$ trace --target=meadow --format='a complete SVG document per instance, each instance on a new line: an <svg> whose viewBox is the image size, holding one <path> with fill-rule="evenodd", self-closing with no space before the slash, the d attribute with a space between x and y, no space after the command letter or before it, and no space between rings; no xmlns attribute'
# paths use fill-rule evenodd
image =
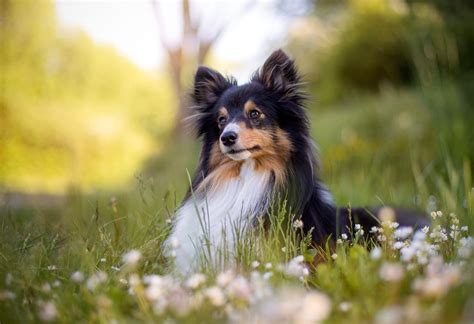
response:
<svg viewBox="0 0 474 324"><path fill-rule="evenodd" d="M285 44L265 44L273 50L284 45L304 75L311 134L319 149L320 175L340 206L383 206L380 225L370 229L371 239L356 225L352 241L345 236L337 237L335 247L312 246L301 230L302 224L285 207L284 201L268 213L269 227L259 223L244 234L235 228L238 243L234 252L209 256L203 243L202 263L189 274L183 275L188 269L175 269L172 257L164 257L161 247L170 231L175 211L186 192L198 160L200 144L177 124L179 94L173 92L173 82L164 65L151 72L140 69L111 46L98 44L83 31L61 26L52 1L6 1L0 12L1 51L0 132L0 323L58 322L127 323L131 322L186 323L319 323L470 323L474 322L474 183L473 173L474 151L474 54L474 7L470 2L441 0L405 1L366 0L305 2L303 15L293 18ZM418 231L397 225L391 207L404 207L426 213L432 224ZM181 80L191 80L197 61L192 57L182 64ZM211 53L205 63L220 69L218 62L226 60Z"/></svg>
<svg viewBox="0 0 474 324"><path fill-rule="evenodd" d="M436 133L430 133L432 121L420 91L389 89L378 97L363 97L330 109L311 111L313 135L319 144L322 163L322 175L340 205L374 205L401 206L431 212L432 226L416 232L406 228L398 228L392 217L390 208L385 209L385 221L373 229L376 240L364 240L361 230L354 233L354 242L340 236L334 250L311 247L300 232L300 224L282 207L271 212L269 231L259 226L240 239L236 252L218 263L206 261L190 275L182 276L162 254L161 244L169 232L174 211L187 189L188 177L197 162L198 146L194 141L171 142L161 155L150 160L125 191L88 193L72 188L57 208L2 208L0 232L0 312L3 323L48 321L67 322L264 322L272 321L300 323L353 321L358 322L470 322L474 317L469 308L474 290L472 240L474 193L470 163L466 160L458 165L446 154L432 155L437 147ZM315 265L311 262L316 255L326 261ZM420 129L413 129L410 123L419 123Z"/></svg>

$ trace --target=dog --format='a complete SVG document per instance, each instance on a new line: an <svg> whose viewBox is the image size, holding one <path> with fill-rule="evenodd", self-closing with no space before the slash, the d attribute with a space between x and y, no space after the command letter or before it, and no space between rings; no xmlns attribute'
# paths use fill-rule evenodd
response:
<svg viewBox="0 0 474 324"><path fill-rule="evenodd" d="M227 77L208 67L199 67L195 75L194 86L191 96L194 113L190 118L203 144L198 167L188 193L176 213L171 233L165 243L165 248L174 255L177 268L183 270L195 267L203 248L211 258L216 256L220 246L231 253L235 243L235 223L245 228L253 225L259 217L264 217L275 199L284 197L292 212L301 218L304 233L310 233L313 243L322 246L342 234L351 235L353 225L357 223L368 229L379 224L377 209L353 208L337 208L330 192L320 179L318 163L309 130L309 123L304 104L307 98L302 88L301 79L294 62L283 50L277 50L271 54L260 69L256 71L248 83L241 85L232 77ZM423 226L425 221L413 216L411 212L397 210L397 221L406 226Z"/></svg>

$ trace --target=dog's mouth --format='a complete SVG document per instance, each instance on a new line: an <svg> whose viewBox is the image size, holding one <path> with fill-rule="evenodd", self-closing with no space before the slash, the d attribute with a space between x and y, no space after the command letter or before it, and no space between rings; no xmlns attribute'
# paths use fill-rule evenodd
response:
<svg viewBox="0 0 474 324"><path fill-rule="evenodd" d="M250 152L254 152L262 149L261 148L259 145L255 145L255 146L249 148L237 149L232 149L226 152L225 154L233 155L234 154L238 154L246 151Z"/></svg>

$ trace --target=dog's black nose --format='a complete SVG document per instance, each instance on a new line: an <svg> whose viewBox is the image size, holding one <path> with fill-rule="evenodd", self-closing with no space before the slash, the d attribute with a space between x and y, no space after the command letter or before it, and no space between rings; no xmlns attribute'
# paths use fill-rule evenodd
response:
<svg viewBox="0 0 474 324"><path fill-rule="evenodd" d="M229 132L226 132L221 135L221 139L222 143L226 146L229 146L234 145L238 137L237 133L236 133L232 131L227 131Z"/></svg>

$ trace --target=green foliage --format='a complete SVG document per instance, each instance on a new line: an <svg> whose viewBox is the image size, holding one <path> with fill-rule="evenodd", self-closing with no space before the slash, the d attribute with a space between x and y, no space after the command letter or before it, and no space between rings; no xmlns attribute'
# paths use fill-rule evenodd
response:
<svg viewBox="0 0 474 324"><path fill-rule="evenodd" d="M422 86L431 86L441 80L462 78L462 83L472 84L473 51L472 42L474 35L472 6L460 1L406 1L366 0L354 0L350 1L330 1L316 2L313 15L303 18L304 23L297 24L290 36L289 46L298 59L310 82L312 92L316 93L321 104L330 104L345 99L349 99L358 93L377 93L387 84L394 86L412 86L416 81ZM471 92L466 91L469 101L473 102Z"/></svg>
<svg viewBox="0 0 474 324"><path fill-rule="evenodd" d="M53 302L58 322L164 321L195 322L225 321L229 309L210 304L203 290L214 284L222 267L237 261L239 278L268 278L257 282L270 289L269 303L280 306L278 288L299 287L303 292L298 294L284 293L280 298L285 302L294 300L301 304L305 294L320 290L333 302L329 322L363 322L387 319L380 314L404 313L402 320L461 321L473 292L472 260L466 260L461 283L453 282L448 291L436 296L424 296L414 288L417 278L424 278L428 270L422 266L411 270L403 264L403 279L393 282L381 279L380 270L387 262L399 269L400 253L384 242L378 260L370 251L375 242L363 240L359 235L353 243L343 241L331 250L329 246L314 249L294 226L284 204L273 209L268 219L243 236L236 226L237 252L232 256L224 253L220 263L204 262L201 270L209 280L192 294L204 301L198 309L186 315L175 309L164 314L157 313L146 297L143 277L150 274L169 275L174 269L161 251L162 242L168 234L174 211L187 190L188 176L186 170L194 170L199 152L198 143L166 136L171 124L173 102L166 79L157 79L139 70L110 48L95 44L82 32L65 30L56 23L52 2L3 1L0 16L2 42L0 116L0 189L62 192L68 187L67 194L42 198L46 208L37 205L17 207L16 197L0 196L0 321L5 322L37 322L44 318L45 303ZM437 222L447 229L456 224L449 212L457 213L461 224L474 228L473 151L472 77L469 73L468 36L460 38L461 30L470 36L468 19L453 19L460 11L445 1L436 1L436 6L411 4L409 16L384 1L353 1L323 1L327 9L337 2L337 10L329 10L331 27L322 31L331 38L319 49L305 38L313 29L291 45L310 80L310 93L318 93L330 108L310 105L312 134L320 148L323 162L322 175L340 205L397 205L425 210L444 209L446 216ZM299 254L313 272L300 281L287 274L285 268ZM460 241L448 239L440 244L440 256L457 266ZM125 266L122 256L132 249L140 250L142 258L136 266ZM188 279L175 275L173 284L180 287L174 301L189 298L189 293L181 285ZM229 297L229 304L239 310L258 306ZM104 280L92 290L86 280L105 274ZM76 270L85 275L85 282L75 283L70 277ZM410 89L387 85L407 85L415 77L420 84ZM137 169L142 169L130 186L123 186ZM309 264L315 255L324 263ZM463 5L464 17L468 15L470 5ZM459 62L453 50L459 48ZM49 206L47 199L59 201ZM141 160L151 155L144 165Z"/></svg>
<svg viewBox="0 0 474 324"><path fill-rule="evenodd" d="M290 37L290 49L295 52L299 62L312 62L308 64L303 63L303 71L307 71L312 91L318 94L318 98L323 104L349 98L356 92L377 92L383 84L404 85L411 83L415 75L412 62L409 44L406 40L407 25L410 21L402 9L397 9L387 1L381 0L355 0L338 2L316 3L314 17L304 18L310 22L314 21L309 26L301 25L301 29L309 29L304 32L294 31L294 37Z"/></svg>
<svg viewBox="0 0 474 324"><path fill-rule="evenodd" d="M321 62L321 93L329 97L320 97L323 102L341 98L354 90L377 91L382 83L390 83L395 85L406 84L413 78L409 52L403 38L405 19L394 11L388 4L382 1L353 1L348 13L348 17L338 32L334 45L330 47Z"/></svg>
<svg viewBox="0 0 474 324"><path fill-rule="evenodd" d="M456 57L459 68L456 72L461 75L471 73L474 69L474 7L472 1L456 0L408 0L407 2L414 8L423 6L437 9L436 10L437 14L441 17L446 30L454 40L455 44Z"/></svg>
<svg viewBox="0 0 474 324"><path fill-rule="evenodd" d="M284 205L271 211L269 224L257 224L255 230L238 242L237 254L228 260L238 261L238 267L229 273L222 273L221 265L206 263L200 270L207 278L201 287L188 291L177 301L165 293L165 289L175 289L176 294L184 291L175 285L189 285L188 280L172 273L173 268L163 256L161 246L170 229L170 212L176 207L168 199L162 200L157 195L142 200L143 190L135 190L109 199L110 195L84 196L71 192L65 205L58 210L1 210L0 219L0 319L7 322L44 320L45 303L52 302L56 311L54 318L60 322L81 321L160 321L171 319L187 322L204 321L224 321L230 309L214 306L205 291L213 286L220 274L241 284L244 277L262 290L243 290L244 298L248 292L258 300L287 304L293 297L291 290L283 290L282 301L272 299L281 287L305 287L300 298L316 289L329 296L332 306L329 321L370 321L392 307L398 307L404 316L436 319L442 321L461 319L468 301L472 296L473 278L467 275L472 273L472 259L458 264L458 252L461 247L460 238L438 241L439 251L447 263L442 265L447 277L453 269L452 276L421 286L415 282L437 274L436 259L430 267L412 262L405 264L399 261L401 252L393 247L392 229L384 227L387 242L381 244L381 253L377 258L369 251L374 245L355 232L355 242L339 241L334 251L318 249L317 253L324 262L317 264L310 263L315 253L301 237L288 217ZM436 231L438 225L447 228L455 224L473 224L474 191L458 196L458 189L452 186L447 190L441 183L427 188L432 195L439 197L452 196L459 217L444 215L435 220L432 231ZM162 280L173 280L171 286L162 286L162 300L171 302L162 306L170 311L160 312L146 294L147 284L143 277L151 274L161 275ZM302 284L287 267L292 262L300 265L303 259L309 262L310 274L304 275ZM249 304L247 299L230 298L226 302L233 307L232 311L243 310L258 311L259 303ZM191 312L180 311L179 304L191 297L201 304ZM127 264L123 256L132 249L139 250L142 256L137 264ZM463 172L451 170L452 178L469 178L470 169ZM440 199L438 207L443 210L450 205L449 200ZM83 282L71 275L79 270L84 277ZM445 293L443 280L451 280ZM302 255L301 261L295 262L296 255ZM383 267L389 267L386 274L382 271ZM274 314L280 311L274 304ZM467 198L468 208L462 207ZM16 294L12 299L7 292ZM467 188L473 184L466 183Z"/></svg>
<svg viewBox="0 0 474 324"><path fill-rule="evenodd" d="M168 80L164 78L157 78L137 68L110 47L95 44L81 31L64 29L56 23L53 5L50 1L4 1L1 15L2 55L2 90L0 100L0 112L2 145L0 149L0 185L6 190L63 192L70 186L79 186L85 190L121 186L128 183L130 177L140 166L145 157L158 150L156 142L169 132L173 118L173 101Z"/></svg>

